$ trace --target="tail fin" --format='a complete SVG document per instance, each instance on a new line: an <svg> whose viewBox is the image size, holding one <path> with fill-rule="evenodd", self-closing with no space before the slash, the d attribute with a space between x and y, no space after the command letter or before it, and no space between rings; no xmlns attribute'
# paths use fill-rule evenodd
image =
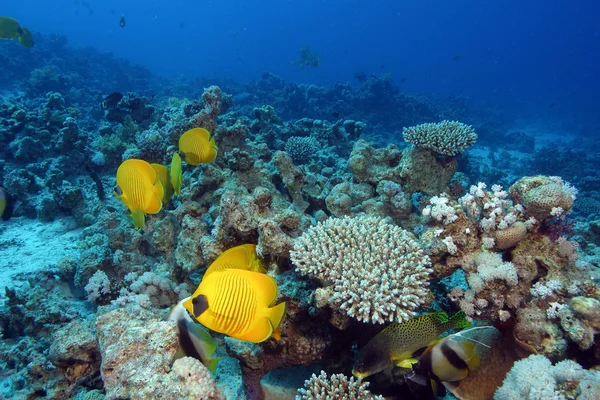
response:
<svg viewBox="0 0 600 400"><path fill-rule="evenodd" d="M273 326L273 330L277 330L285 314L286 310L286 303L284 302L268 309L267 317Z"/></svg>
<svg viewBox="0 0 600 400"><path fill-rule="evenodd" d="M205 366L214 374L216 373L216 370L218 363L223 357L217 357L213 358L210 358L206 360L206 362Z"/></svg>
<svg viewBox="0 0 600 400"><path fill-rule="evenodd" d="M134 223L135 228L137 229L144 228L145 226L145 213L139 209L135 209L137 210L131 212L130 216L132 219Z"/></svg>

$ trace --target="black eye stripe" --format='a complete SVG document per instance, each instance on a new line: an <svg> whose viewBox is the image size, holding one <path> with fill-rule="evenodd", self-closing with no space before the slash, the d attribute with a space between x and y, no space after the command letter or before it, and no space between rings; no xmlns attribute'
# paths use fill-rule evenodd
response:
<svg viewBox="0 0 600 400"><path fill-rule="evenodd" d="M443 355L448 361L452 366L458 369L466 369L469 367L464 360L453 350L450 347L445 341L441 346L441 351Z"/></svg>

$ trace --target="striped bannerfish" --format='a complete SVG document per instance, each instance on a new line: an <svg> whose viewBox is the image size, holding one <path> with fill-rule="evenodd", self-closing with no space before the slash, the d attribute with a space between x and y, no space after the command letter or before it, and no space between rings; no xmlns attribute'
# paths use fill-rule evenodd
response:
<svg viewBox="0 0 600 400"><path fill-rule="evenodd" d="M413 370L406 378L424 386L430 384L434 394L444 397L445 391L443 383L449 383L461 381L469 375L469 372L474 370L479 366L480 362L477 345L489 348L489 346L465 335L471 331L475 331L483 329L495 329L487 326L485 327L476 327L450 335L435 342L425 349L419 358L418 363L413 366ZM466 341L458 341L458 338L462 338Z"/></svg>
<svg viewBox="0 0 600 400"><path fill-rule="evenodd" d="M175 322L177 325L179 336L179 347L176 355L176 359L184 357L192 357L201 361L211 372L215 373L220 357L212 357L217 347L216 343L202 325L195 322L184 307L183 304L187 299L183 299L168 313L167 320Z"/></svg>
<svg viewBox="0 0 600 400"><path fill-rule="evenodd" d="M240 340L258 343L266 340L272 336L278 339L278 328L285 313L285 302L272 307L278 293L278 287L276 281L271 277L263 273L239 269L225 269L215 271L204 277L194 294L183 304L190 314L200 323L210 329Z"/></svg>
<svg viewBox="0 0 600 400"><path fill-rule="evenodd" d="M1 187L0 188L0 218L5 221L8 221L12 216L14 209L16 209L15 202L13 198L7 190Z"/></svg>

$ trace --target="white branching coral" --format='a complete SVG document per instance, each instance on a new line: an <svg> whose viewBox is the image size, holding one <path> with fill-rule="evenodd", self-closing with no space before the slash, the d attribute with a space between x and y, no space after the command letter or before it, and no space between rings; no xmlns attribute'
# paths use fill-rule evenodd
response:
<svg viewBox="0 0 600 400"><path fill-rule="evenodd" d="M461 122L444 120L438 123L427 123L403 129L403 137L405 141L419 147L426 148L447 156L456 156L474 144L477 139L477 135L472 127Z"/></svg>
<svg viewBox="0 0 600 400"><path fill-rule="evenodd" d="M572 398L570 394L577 393L577 398L587 400L598 399L600 395L600 371L586 370L578 364L570 360L565 360L553 365L549 359L542 355L531 355L515 363L505 379L502 386L494 393L494 400L531 399L545 399L558 400Z"/></svg>
<svg viewBox="0 0 600 400"><path fill-rule="evenodd" d="M356 379L352 376L349 380L344 374L334 374L330 377L322 370L319 375L313 374L311 378L305 381L304 388L299 388L295 400L383 400L383 396L374 395L368 391L369 382L363 382L361 378Z"/></svg>
<svg viewBox="0 0 600 400"><path fill-rule="evenodd" d="M430 200L428 205L423 209L422 214L425 216L429 216L434 219L441 222L445 225L448 225L457 220L458 216L454 207L448 205L449 200L446 195L447 194L443 193L439 196L433 196Z"/></svg>
<svg viewBox="0 0 600 400"><path fill-rule="evenodd" d="M428 293L428 280L431 272L429 259L409 232L387 222L381 218L360 216L353 218L331 218L312 227L294 242L294 250L290 252L291 260L302 274L313 276L333 289L333 303L337 305L349 315L363 322L383 323L387 321L403 321L415 315L416 308L423 304Z"/></svg>
<svg viewBox="0 0 600 400"><path fill-rule="evenodd" d="M526 237L527 233L537 221L533 217L525 221L524 209L522 205L513 203L508 196L507 192L499 185L492 185L491 191L486 191L486 185L480 182L477 186L472 185L469 192L458 200L468 217L479 224L480 231L485 234L486 241L482 246L487 249L494 247L503 250L513 247Z"/></svg>

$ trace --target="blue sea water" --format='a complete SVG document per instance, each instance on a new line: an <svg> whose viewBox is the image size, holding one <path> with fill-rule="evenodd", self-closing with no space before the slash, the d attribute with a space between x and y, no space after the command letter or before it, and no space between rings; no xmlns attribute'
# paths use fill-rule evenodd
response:
<svg viewBox="0 0 600 400"><path fill-rule="evenodd" d="M32 0L20 2L5 2L2 12L25 22L34 32L64 34L74 46L90 46L128 59L166 77L199 76L233 79L240 82L256 79L262 72L272 72L290 81L321 84L352 81L356 71L379 75L388 72L405 92L414 93L460 94L485 101L493 106L532 116L570 118L587 127L585 134L595 136L600 124L597 110L600 85L596 72L600 67L600 33L596 19L600 9L597 2L587 0L565 1L435 0L413 1L270 0L250 1L220 0L123 1L117 0ZM319 68L300 68L289 63L297 58L301 46L308 46L322 59ZM121 14L126 17L126 27L121 29L117 23Z"/></svg>
<svg viewBox="0 0 600 400"><path fill-rule="evenodd" d="M27 0L3 1L0 12L31 30L36 45L27 49L15 40L0 40L0 216L9 207L15 214L0 223L0 398L147 399L206 399L197 393L216 384L228 400L292 399L312 373L352 375L361 352L383 327L382 313L464 311L479 324L493 323L508 342L481 356L483 366L498 365L466 377L489 385L486 400L504 383L504 393L527 394L526 380L540 393L600 400L600 159L600 24L600 3L592 1L442 0ZM177 304L193 294L209 266L228 249L244 244L246 253L265 262L243 260L245 269L267 270L279 290L276 303L287 302L277 341L272 319L264 327L270 338L255 345L207 324L201 344L210 347L215 339L216 353L173 361L177 347L186 339L164 320ZM131 158L157 178L142 189L160 210L148 211L142 227L134 225L127 200L116 170ZM384 373L367 377L372 392L394 399L426 399L431 387L411 387L393 366ZM187 157L179 138L192 129L206 141L204 162L194 166L191 157L178 166L176 153ZM179 305L179 328L193 333L200 326ZM345 224L341 240L328 230L325 223ZM148 163L160 164L172 174L161 180ZM408 244L415 253L409 262L395 258ZM205 367L208 357L222 358L212 376ZM178 180L182 182L181 194L161 197ZM366 317L361 314L382 299L386 305ZM539 355L520 365L513 363L534 349ZM469 398L467 382L464 396L460 390L446 399ZM383 240L369 229L390 229ZM537 367L535 379L517 379ZM315 234L313 228L320 221L323 232ZM430 258L433 272L423 270Z"/></svg>

